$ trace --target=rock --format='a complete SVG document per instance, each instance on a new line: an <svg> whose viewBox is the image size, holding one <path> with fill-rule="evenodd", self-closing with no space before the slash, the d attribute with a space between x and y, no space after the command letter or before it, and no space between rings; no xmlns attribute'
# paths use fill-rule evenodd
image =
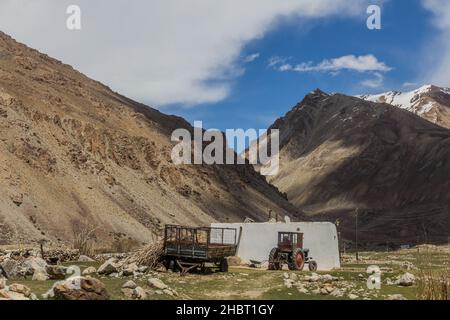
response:
<svg viewBox="0 0 450 320"><path fill-rule="evenodd" d="M308 279L309 282L318 282L320 280L320 276L318 274L314 273L312 273L310 277Z"/></svg>
<svg viewBox="0 0 450 320"><path fill-rule="evenodd" d="M392 295L388 295L387 300L407 300L403 295L399 294L394 294Z"/></svg>
<svg viewBox="0 0 450 320"><path fill-rule="evenodd" d="M349 294L348 297L349 299L354 300L358 299L360 297L354 294Z"/></svg>
<svg viewBox="0 0 450 320"><path fill-rule="evenodd" d="M76 276L60 282L56 284L53 288L53 294L55 299L62 300L109 300L109 295L107 292L104 284L98 280L90 277L82 277Z"/></svg>
<svg viewBox="0 0 450 320"><path fill-rule="evenodd" d="M165 289L164 288L163 293L170 296L174 296L174 293L169 289Z"/></svg>
<svg viewBox="0 0 450 320"><path fill-rule="evenodd" d="M161 290L169 289L167 288L169 287L160 280L156 278L149 278L148 281L149 285L153 288Z"/></svg>
<svg viewBox="0 0 450 320"><path fill-rule="evenodd" d="M61 266L55 265L49 265L46 267L46 271L50 280L64 280L66 276L66 268Z"/></svg>
<svg viewBox="0 0 450 320"><path fill-rule="evenodd" d="M109 275L114 273L118 273L118 268L116 264L116 259L114 258L112 258L108 260L98 268L97 273L103 275Z"/></svg>
<svg viewBox="0 0 450 320"><path fill-rule="evenodd" d="M298 278L297 274L293 273L290 274L290 279L293 281L297 281L298 279Z"/></svg>
<svg viewBox="0 0 450 320"><path fill-rule="evenodd" d="M123 276L131 276L138 272L139 270L139 268L137 264L136 263L132 263L132 264L127 265L123 270L122 272Z"/></svg>
<svg viewBox="0 0 450 320"><path fill-rule="evenodd" d="M138 286L137 285L134 281L130 280L126 282L122 287L123 288L134 289Z"/></svg>
<svg viewBox="0 0 450 320"><path fill-rule="evenodd" d="M6 286L6 279L2 278L0 278L0 290L4 289Z"/></svg>
<svg viewBox="0 0 450 320"><path fill-rule="evenodd" d="M7 259L1 263L0 266L3 271L3 272L8 279L13 279L18 277L20 272L19 267L19 263L16 261L12 259Z"/></svg>
<svg viewBox="0 0 450 320"><path fill-rule="evenodd" d="M28 298L31 294L31 290L27 287L21 284L18 284L14 283L9 286L8 289L9 292L14 292L22 295Z"/></svg>
<svg viewBox="0 0 450 320"><path fill-rule="evenodd" d="M283 275L284 279L289 279L290 277L288 273L286 271Z"/></svg>
<svg viewBox="0 0 450 320"><path fill-rule="evenodd" d="M321 275L321 280L326 283L330 283L333 282L333 278L334 280L333 276L329 275L330 274L326 274L322 276Z"/></svg>
<svg viewBox="0 0 450 320"><path fill-rule="evenodd" d="M79 259L78 257L78 262L95 262L95 260L85 255L80 255Z"/></svg>
<svg viewBox="0 0 450 320"><path fill-rule="evenodd" d="M95 267L91 266L92 267L89 267L83 270L82 275L90 275L96 273L97 271Z"/></svg>
<svg viewBox="0 0 450 320"><path fill-rule="evenodd" d="M11 196L11 200L16 206L20 207L22 205L23 201L23 194L19 194Z"/></svg>
<svg viewBox="0 0 450 320"><path fill-rule="evenodd" d="M23 294L11 291L4 290L0 290L0 299L7 300L30 300L30 298L24 296Z"/></svg>
<svg viewBox="0 0 450 320"><path fill-rule="evenodd" d="M27 275L33 275L38 271L43 271L45 272L47 266L47 262L43 259L38 257L29 257L22 263L22 267L26 270Z"/></svg>
<svg viewBox="0 0 450 320"><path fill-rule="evenodd" d="M35 281L46 281L50 278L45 270L36 270L33 275L32 280Z"/></svg>
<svg viewBox="0 0 450 320"><path fill-rule="evenodd" d="M415 281L415 277L414 275L409 273L406 273L401 276L395 281L395 284L401 286L410 286L414 285Z"/></svg>
<svg viewBox="0 0 450 320"><path fill-rule="evenodd" d="M335 288L337 289L333 289L335 290L331 292L330 295L336 297L342 297L344 294L343 290L342 290L338 288Z"/></svg>
<svg viewBox="0 0 450 320"><path fill-rule="evenodd" d="M306 288L302 287L300 288L298 288L298 290L299 292L304 294L308 294L309 292Z"/></svg>
<svg viewBox="0 0 450 320"><path fill-rule="evenodd" d="M126 288L121 288L121 292L127 297L129 298L133 298L134 293L134 289Z"/></svg>
<svg viewBox="0 0 450 320"><path fill-rule="evenodd" d="M133 298L140 300L144 300L147 299L147 294L143 288L141 287L136 287L134 290L133 294Z"/></svg>

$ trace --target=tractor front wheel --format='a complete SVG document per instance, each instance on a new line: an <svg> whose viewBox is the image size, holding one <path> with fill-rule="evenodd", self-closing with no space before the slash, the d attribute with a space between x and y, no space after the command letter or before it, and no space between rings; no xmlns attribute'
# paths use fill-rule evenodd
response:
<svg viewBox="0 0 450 320"><path fill-rule="evenodd" d="M313 261L310 261L308 266L310 271L313 272L317 271L318 266L316 261L312 260Z"/></svg>
<svg viewBox="0 0 450 320"><path fill-rule="evenodd" d="M269 270L280 270L280 262L278 262L278 256L279 252L278 248L273 248L270 253L269 256Z"/></svg>
<svg viewBox="0 0 450 320"><path fill-rule="evenodd" d="M288 264L289 269L291 270L295 270L302 271L304 267L305 263L305 257L304 252L300 249L295 249L292 254L291 258Z"/></svg>

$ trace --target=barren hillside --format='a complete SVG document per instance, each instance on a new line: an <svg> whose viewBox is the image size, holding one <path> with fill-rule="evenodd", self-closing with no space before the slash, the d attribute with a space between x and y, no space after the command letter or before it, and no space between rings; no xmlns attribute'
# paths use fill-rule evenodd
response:
<svg viewBox="0 0 450 320"><path fill-rule="evenodd" d="M330 95L318 90L310 94L284 117L276 121L271 128L280 128L281 144L281 171L270 181L287 195L291 202L315 218L341 222L340 228L345 238L351 241L355 239L356 209L359 209L358 221L360 242L369 245L383 245L387 243L446 242L450 229L450 130L431 123L412 113L390 105L370 102L343 95Z"/></svg>
<svg viewBox="0 0 450 320"><path fill-rule="evenodd" d="M97 226L99 240L106 242L118 237L126 237L142 242L151 242L153 233L158 233L165 223L204 225L214 221L242 221L246 216L258 220L266 220L268 208L294 217L296 211L282 196L276 188L272 186L250 166L174 166L169 159L172 147L170 136L173 129L182 127L191 129L190 124L178 117L165 115L113 92L105 86L86 77L69 66L16 42L7 35L0 33L0 179L1 183L0 208L0 244L32 242L44 238L54 242L70 242L74 234L89 226Z"/></svg>

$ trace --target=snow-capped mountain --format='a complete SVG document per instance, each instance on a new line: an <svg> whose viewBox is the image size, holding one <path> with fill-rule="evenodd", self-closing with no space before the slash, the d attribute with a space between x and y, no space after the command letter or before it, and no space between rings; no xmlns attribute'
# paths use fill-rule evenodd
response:
<svg viewBox="0 0 450 320"><path fill-rule="evenodd" d="M450 89L439 87L432 85L425 85L413 91L407 92L392 91L374 95L362 95L358 97L371 102L383 103L387 103L409 111L432 122L445 127L450 128Z"/></svg>

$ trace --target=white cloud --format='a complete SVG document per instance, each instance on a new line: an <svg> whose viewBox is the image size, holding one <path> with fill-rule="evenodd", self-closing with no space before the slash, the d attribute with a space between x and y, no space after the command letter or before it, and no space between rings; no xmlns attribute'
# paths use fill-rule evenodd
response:
<svg viewBox="0 0 450 320"><path fill-rule="evenodd" d="M343 70L351 70L359 72L375 71L382 72L386 72L392 70L391 68L387 66L384 62L380 62L374 55L369 54L362 56L348 55L337 58L324 60L315 66L312 62L303 63L296 65L292 70L299 72L335 72Z"/></svg>
<svg viewBox="0 0 450 320"><path fill-rule="evenodd" d="M379 88L383 86L384 77L381 73L377 72L374 73L374 78L372 79L368 79L361 82L361 85L371 88Z"/></svg>
<svg viewBox="0 0 450 320"><path fill-rule="evenodd" d="M402 86L405 87L417 87L420 85L416 82L404 82Z"/></svg>
<svg viewBox="0 0 450 320"><path fill-rule="evenodd" d="M289 71L293 69L292 65L290 64L284 64L280 66L279 66L278 70L282 72Z"/></svg>
<svg viewBox="0 0 450 320"><path fill-rule="evenodd" d="M249 55L244 58L244 62L249 63L253 62L254 61L260 57L260 53L254 53Z"/></svg>
<svg viewBox="0 0 450 320"><path fill-rule="evenodd" d="M422 5L433 14L433 23L439 32L434 40L434 43L428 45L424 54L425 55L423 61L425 72L424 80L427 82L443 86L450 86L450 73L448 72L450 69L450 1L446 0L422 0Z"/></svg>
<svg viewBox="0 0 450 320"><path fill-rule="evenodd" d="M0 5L0 29L10 34L18 40L69 63L88 75L131 97L150 104L163 105L174 103L193 104L220 101L229 95L232 80L239 74L239 62L242 49L248 42L262 37L282 19L295 17L302 19L319 18L337 14L349 16L359 14L364 15L368 0L244 0L192 0L188 1L178 0L111 0L1 0ZM82 10L82 31L70 31L66 29L66 9L69 4L78 4Z"/></svg>

